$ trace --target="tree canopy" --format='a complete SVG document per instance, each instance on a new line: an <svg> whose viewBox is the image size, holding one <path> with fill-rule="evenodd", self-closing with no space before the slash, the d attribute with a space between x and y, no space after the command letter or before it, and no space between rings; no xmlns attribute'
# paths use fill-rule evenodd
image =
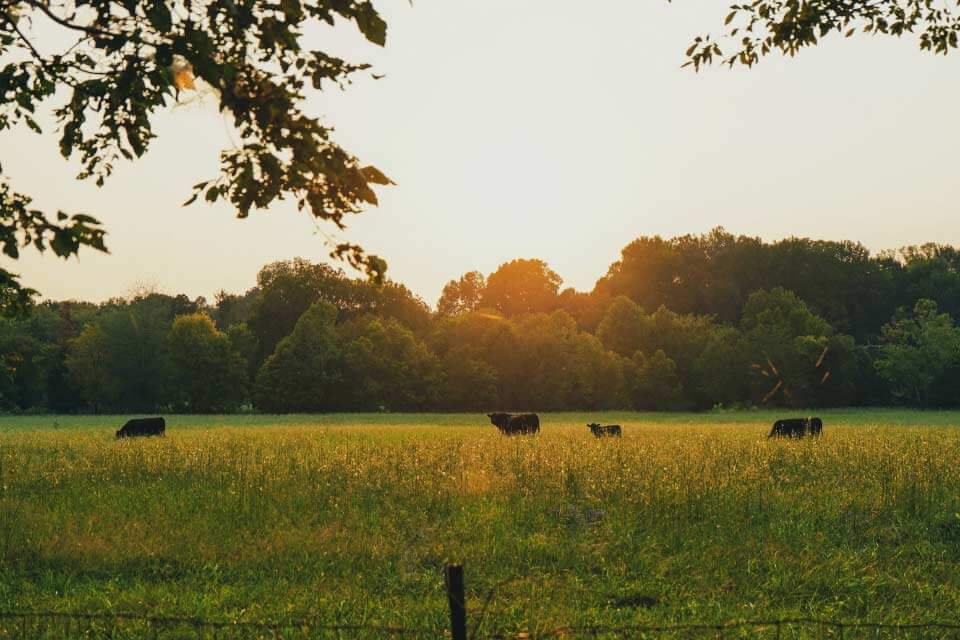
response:
<svg viewBox="0 0 960 640"><path fill-rule="evenodd" d="M207 2L136 0L86 0L54 4L39 0L1 0L0 9L0 132L22 123L41 135L48 118L38 115L42 109L51 115L64 159L77 159L83 167L78 177L103 185L119 161L143 157L155 136L153 125L156 116L187 92L201 91L215 96L219 107L238 134L239 143L220 152L219 175L196 183L187 204L201 197L207 202L227 201L241 218L286 198L315 218L343 230L348 216L378 202L372 186L392 183L378 168L364 165L334 141L331 128L302 109L306 91L345 86L356 73L369 70L369 65L340 59L308 44L303 35L313 23L351 22L369 42L383 46L387 26L369 0L320 0L306 4L295 0L211 0ZM104 229L92 215L58 213L50 215L30 207L30 195L16 192L0 170L0 240L5 256L16 259L23 245L50 250L65 258L85 247L105 251ZM34 294L9 271L0 269L0 304L7 312L22 310ZM343 242L334 244L331 252L380 279L386 263L353 244Z"/></svg>
<svg viewBox="0 0 960 640"><path fill-rule="evenodd" d="M41 303L19 318L0 318L0 411L136 412L145 411L317 411L679 409L771 405L801 408L853 405L959 406L955 390L960 380L960 288L954 287L956 250L944 245L923 245L872 256L855 243L789 238L772 244L716 230L701 236L639 238L631 243L591 291L558 290L560 278L541 260L508 261L488 276L472 272L445 289L436 313L400 283L388 281L381 288L329 266L298 259L264 265L253 288L238 294L218 293L212 302L149 291L99 304L71 301ZM523 275L514 282L502 276L515 270Z"/></svg>
<svg viewBox="0 0 960 640"><path fill-rule="evenodd" d="M814 46L832 34L848 37L860 33L901 37L910 34L916 36L920 49L944 55L957 47L960 18L944 4L923 0L875 0L867 2L844 0L755 0L749 3L731 5L720 36L715 37L708 34L696 36L686 52L688 60L685 65L691 65L696 69L718 61L731 67L737 65L752 67L763 57L776 51L792 57L805 47Z"/></svg>

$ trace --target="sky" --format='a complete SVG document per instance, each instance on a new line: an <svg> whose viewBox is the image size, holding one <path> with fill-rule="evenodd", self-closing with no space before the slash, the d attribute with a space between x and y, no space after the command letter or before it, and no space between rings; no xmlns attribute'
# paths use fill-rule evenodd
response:
<svg viewBox="0 0 960 640"><path fill-rule="evenodd" d="M640 235L700 234L717 226L770 241L790 236L858 240L874 251L930 241L960 244L960 183L955 176L960 129L955 124L960 56L938 57L919 51L915 38L832 38L792 59L770 56L752 70L680 68L693 35L720 30L728 3L708 1L436 0L377 2L390 26L385 49L366 44L349 23L308 32L306 43L352 60L371 62L383 80L360 77L345 91L313 92L306 109L336 128L335 140L366 163L376 165L398 184L379 190L380 206L351 219L348 230L337 235L387 259L390 275L434 305L445 282L473 269L489 274L501 263L519 257L544 259L573 288L589 290L629 242ZM28 250L19 261L0 262L49 299L103 300L145 287L211 299L216 291L242 292L255 284L256 271L267 262L300 256L326 262L329 251L312 218L285 203L240 221L226 204L182 207L192 184L216 176L219 150L229 144L228 126L209 96L162 112L154 124L158 136L145 158L119 166L103 188L73 179L79 167L59 157L56 135L38 136L22 129L0 135L0 164L16 190L30 194L41 210L91 213L105 222L109 255L86 251L69 262Z"/></svg>

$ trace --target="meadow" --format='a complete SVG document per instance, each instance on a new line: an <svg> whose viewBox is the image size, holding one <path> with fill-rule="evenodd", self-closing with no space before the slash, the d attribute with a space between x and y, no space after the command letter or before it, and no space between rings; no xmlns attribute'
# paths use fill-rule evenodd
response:
<svg viewBox="0 0 960 640"><path fill-rule="evenodd" d="M471 625L480 621L479 636L545 633L560 628L801 617L895 622L960 619L960 412L824 411L824 436L818 440L767 440L770 423L783 412L541 414L542 432L536 437L505 438L480 415L168 416L166 438L113 440L124 416L24 416L0 418L0 610L122 612L255 621L307 615L326 621L443 629L448 616L441 569L446 560L464 563ZM593 420L624 425L623 439L595 439L584 424Z"/></svg>

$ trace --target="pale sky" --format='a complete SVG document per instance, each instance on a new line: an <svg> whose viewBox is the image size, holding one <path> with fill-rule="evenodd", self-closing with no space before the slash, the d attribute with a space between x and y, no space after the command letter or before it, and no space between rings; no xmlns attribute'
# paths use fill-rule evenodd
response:
<svg viewBox="0 0 960 640"><path fill-rule="evenodd" d="M915 39L836 38L791 60L772 56L751 71L714 67L697 74L680 66L693 34L720 28L729 3L694 1L453 0L379 1L389 25L387 48L366 46L349 25L310 34L311 44L349 58L373 63L382 80L359 78L347 92L313 93L308 108L335 126L340 144L395 179L397 186L380 189L381 206L353 219L344 237L388 259L390 277L404 283L433 306L445 282L475 268L485 273L515 257L544 258L571 286L588 291L628 242L640 235L702 233L716 226L774 241L790 235L859 240L874 250L930 241L960 244L955 150L960 142L956 118L960 56L936 57L919 51ZM0 135L0 162L17 190L32 194L39 208L91 213L106 223L110 255L87 251L67 262L28 250L19 262L2 262L47 298L103 300L146 282L168 292L211 297L216 290L246 291L263 263L299 256L322 262L328 253L310 218L286 204L239 221L227 205L181 207L193 183L215 176L219 151L227 142L227 128L210 97L206 103L171 108L156 121L157 138L145 159L121 165L103 188L72 179L78 169L60 159L55 135L37 136L23 130Z"/></svg>

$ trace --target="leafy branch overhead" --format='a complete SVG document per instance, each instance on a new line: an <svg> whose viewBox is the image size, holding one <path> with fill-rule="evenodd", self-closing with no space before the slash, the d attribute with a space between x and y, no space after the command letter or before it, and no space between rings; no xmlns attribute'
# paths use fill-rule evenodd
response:
<svg viewBox="0 0 960 640"><path fill-rule="evenodd" d="M739 64L750 68L773 50L793 57L803 47L813 46L833 32L849 37L858 32L898 36L916 33L921 49L944 55L958 46L958 32L960 28L960 17L952 13L948 5L930 0L756 0L752 3L732 5L724 23L724 34L718 38L707 35L697 36L686 52L687 61L684 66L692 65L696 69L717 61L732 67Z"/></svg>
<svg viewBox="0 0 960 640"><path fill-rule="evenodd" d="M0 0L0 132L21 123L42 134L38 110L51 104L63 157L80 159L83 169L78 177L103 184L119 161L142 157L154 137L153 116L179 99L182 91L210 90L240 135L240 143L221 152L219 176L196 185L191 200L228 201L241 219L280 200L290 199L314 217L344 229L346 216L378 202L372 186L392 183L378 168L366 166L332 140L331 129L302 110L306 90L345 86L353 74L370 69L304 46L303 35L309 24L351 21L369 42L384 45L387 26L369 0L321 0L309 3L291 0ZM14 236L27 234L38 248L46 246L20 226L23 219L14 203L29 197L14 194L4 185L0 222L16 233L0 238L6 248ZM62 244L71 256L82 245L104 250L102 229L92 217L73 218L73 243ZM385 264L354 245L340 245L333 251L381 279ZM51 232L56 223L45 222L39 226Z"/></svg>

